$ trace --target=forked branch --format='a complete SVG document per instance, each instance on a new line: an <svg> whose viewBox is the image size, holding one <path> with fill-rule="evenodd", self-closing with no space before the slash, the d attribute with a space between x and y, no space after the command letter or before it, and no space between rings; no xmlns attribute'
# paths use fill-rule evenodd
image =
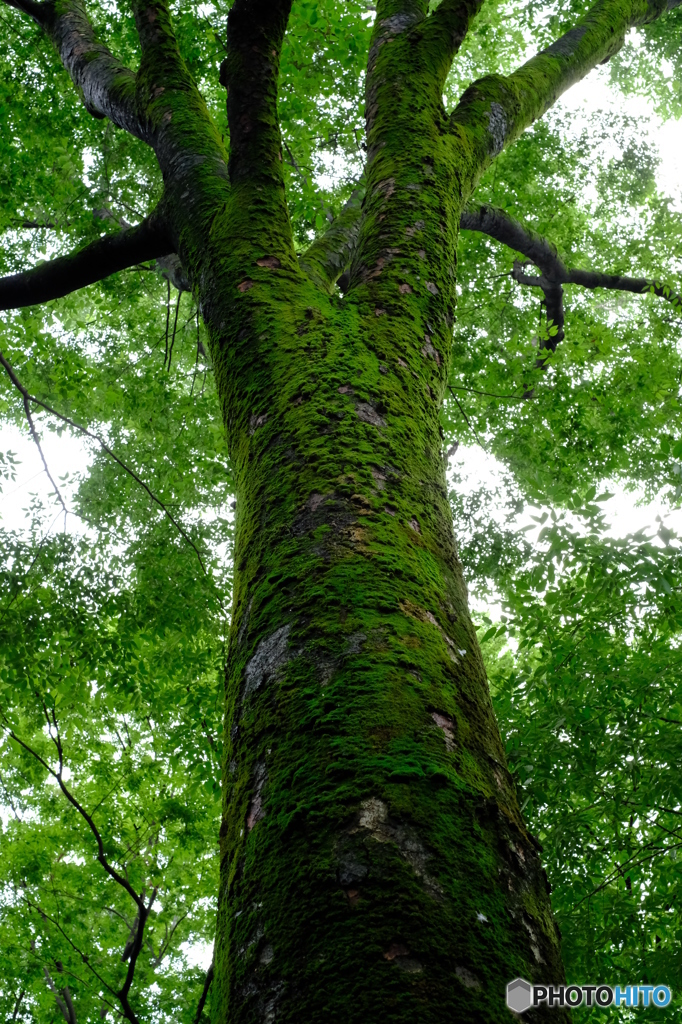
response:
<svg viewBox="0 0 682 1024"><path fill-rule="evenodd" d="M482 232L523 255L541 271L540 276L524 274L522 262L515 262L512 277L520 284L539 288L543 291L547 312L548 327L553 323L557 332L541 343L543 348L554 350L564 337L563 285L570 284L592 289L599 288L641 294L652 293L669 301L677 312L682 312L682 297L660 281L568 268L558 254L556 247L548 240L509 215L506 211L485 204L478 206L470 206L462 213L460 225L462 229Z"/></svg>

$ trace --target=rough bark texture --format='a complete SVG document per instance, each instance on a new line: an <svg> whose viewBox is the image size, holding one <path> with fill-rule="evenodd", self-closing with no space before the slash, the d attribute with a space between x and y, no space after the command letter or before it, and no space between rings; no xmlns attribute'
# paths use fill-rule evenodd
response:
<svg viewBox="0 0 682 1024"><path fill-rule="evenodd" d="M226 678L225 812L221 836L221 882L212 1005L215 1024L269 1023L506 1022L505 984L516 975L552 984L563 979L558 935L536 844L524 826L504 757L453 536L438 418L450 366L457 237L463 210L484 168L567 88L620 46L627 28L651 20L667 7L662 0L600 0L576 27L510 77L490 76L472 85L451 117L442 106L442 82L481 0L444 1L430 18L427 0L380 0L369 55L366 104L368 158L360 217L357 199L329 235L298 261L288 220L277 117L278 62L290 4L287 0L235 0L228 19L228 51L220 76L228 91L230 158L179 53L164 0L133 1L143 58L134 82L96 42L77 0L51 5L15 2L47 27L91 110L126 126L152 144L164 176L166 228L206 322L237 487L234 613ZM564 1010L529 1011L526 1020L566 1020ZM64 47L69 32L80 33L85 51ZM332 286L353 254L342 295Z"/></svg>
<svg viewBox="0 0 682 1024"><path fill-rule="evenodd" d="M449 367L457 232L466 189L440 98L439 72L424 41L426 5L380 5L369 60L367 103L369 161L363 214L347 292L342 299L292 266L290 242L252 245L235 267L233 298L214 352L238 486L234 623L227 675L226 810L222 838L222 881L214 998L217 1021L492 1021L508 1019L503 986L514 975L562 979L559 944L537 851L522 822L504 759L454 543L440 445L438 413ZM273 186L270 222L286 229ZM415 122L421 132L404 146Z"/></svg>

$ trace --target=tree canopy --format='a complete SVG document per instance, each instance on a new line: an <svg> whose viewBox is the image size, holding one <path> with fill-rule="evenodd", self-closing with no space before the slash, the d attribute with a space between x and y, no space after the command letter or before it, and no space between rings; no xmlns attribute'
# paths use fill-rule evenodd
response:
<svg viewBox="0 0 682 1024"><path fill-rule="evenodd" d="M442 414L443 456L450 459L453 516L498 717L526 820L543 846L569 979L682 984L679 860L682 844L682 550L669 528L614 537L602 509L610 490L660 498L675 510L682 495L682 194L666 195L657 176L660 155L622 99L644 95L652 118L675 123L682 112L682 9L636 32L596 76L610 85L610 106L589 118L561 106L537 121L486 170L462 225L458 253L459 294L449 392ZM0 645L0 1006L7 1020L76 1024L130 1011L141 1021L200 1021L210 1000L210 954L215 926L225 646L231 606L232 480L203 322L177 259L149 251L139 264L50 302L5 312L0 325L0 416L36 441L50 431L84 438L92 459L70 498L50 474L51 498L31 501L25 531L1 530ZM146 144L87 112L47 37L20 9L0 7L0 218L2 275L11 275L143 223L161 197L161 174ZM282 53L279 101L288 207L301 252L340 217L361 185L364 162L364 78L374 10L368 2L295 2ZM486 0L444 86L448 111L482 74L507 74L574 24L590 7L580 0L515 5ZM221 81L228 4L172 4L181 51L223 137L228 133ZM126 3L90 1L87 10L100 37L125 65L138 64L138 38ZM497 459L502 482L466 490L457 446ZM0 470L8 494L17 473L13 453L2 451ZM518 530L523 507L537 511L537 530ZM148 914L142 949L134 944L139 913ZM661 1017L682 1019L678 1000Z"/></svg>

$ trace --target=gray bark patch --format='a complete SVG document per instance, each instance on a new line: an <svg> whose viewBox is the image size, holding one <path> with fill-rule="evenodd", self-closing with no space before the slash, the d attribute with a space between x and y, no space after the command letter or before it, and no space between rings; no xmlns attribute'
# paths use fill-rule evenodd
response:
<svg viewBox="0 0 682 1024"><path fill-rule="evenodd" d="M293 523L291 529L292 534L297 537L313 531L322 526L329 526L334 534L338 534L351 525L357 517L346 500L337 497L333 492L323 495L315 492L309 498Z"/></svg>
<svg viewBox="0 0 682 1024"><path fill-rule="evenodd" d="M571 57L577 49L583 37L587 31L587 26L578 26L571 29L561 37L540 53L563 57Z"/></svg>
<svg viewBox="0 0 682 1024"><path fill-rule="evenodd" d="M363 860L363 851L349 845L344 845L339 847L337 854L337 860L338 864L337 873L339 884L344 888L362 883L368 874L368 867ZM345 843L349 843L348 837Z"/></svg>
<svg viewBox="0 0 682 1024"><path fill-rule="evenodd" d="M258 644L254 654L247 663L245 670L242 700L244 700L263 685L266 681L274 676L285 665L288 658L288 639L292 624L286 624Z"/></svg>
<svg viewBox="0 0 682 1024"><path fill-rule="evenodd" d="M432 358L440 368L440 355L436 348L433 345L429 335L424 335L425 340L425 344L422 349L422 353L425 358Z"/></svg>
<svg viewBox="0 0 682 1024"><path fill-rule="evenodd" d="M268 418L268 413L257 415L255 414L251 415L249 423L249 434L253 435L257 429L265 424Z"/></svg>
<svg viewBox="0 0 682 1024"><path fill-rule="evenodd" d="M480 989L481 987L480 981L466 968L459 966L455 967L455 974L464 986L469 989Z"/></svg>
<svg viewBox="0 0 682 1024"><path fill-rule="evenodd" d="M498 102L492 102L490 111L488 115L489 122L488 129L492 142L492 152L495 156L503 150L509 127L505 110Z"/></svg>
<svg viewBox="0 0 682 1024"><path fill-rule="evenodd" d="M398 34L408 30L421 19L418 15L407 13L399 13L381 21L381 28L387 29L391 34Z"/></svg>
<svg viewBox="0 0 682 1024"><path fill-rule="evenodd" d="M256 763L254 771L254 788L246 819L247 829L251 831L257 823L264 818L265 814L263 806L263 790L267 777L266 767L264 762L260 761Z"/></svg>
<svg viewBox="0 0 682 1024"><path fill-rule="evenodd" d="M356 834L362 830L376 842L393 844L404 859L412 868L415 874L419 878L430 895L439 900L445 895L438 882L429 875L426 866L431 855L411 828L400 823L390 819L387 804L376 798L370 798L362 803L356 826L350 830L351 834Z"/></svg>
<svg viewBox="0 0 682 1024"><path fill-rule="evenodd" d="M356 412L359 419L364 422L371 424L377 427L385 427L385 422L373 406L368 403L359 403L356 408Z"/></svg>
<svg viewBox="0 0 682 1024"><path fill-rule="evenodd" d="M250 615L253 603L253 597L251 597L244 613L238 629L237 642L238 646L241 646L248 630Z"/></svg>
<svg viewBox="0 0 682 1024"><path fill-rule="evenodd" d="M367 636L361 632L357 632L349 637L344 648L344 654L359 654L363 646L367 639Z"/></svg>
<svg viewBox="0 0 682 1024"><path fill-rule="evenodd" d="M455 739L455 726L451 717L442 713L434 711L430 715L436 725L443 733L445 741L445 747L448 752L454 752L456 748Z"/></svg>

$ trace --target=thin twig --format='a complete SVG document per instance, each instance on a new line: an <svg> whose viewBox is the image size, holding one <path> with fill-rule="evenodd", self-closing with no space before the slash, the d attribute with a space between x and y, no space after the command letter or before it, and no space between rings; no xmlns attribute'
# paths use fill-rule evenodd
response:
<svg viewBox="0 0 682 1024"><path fill-rule="evenodd" d="M597 887L587 894L575 904L571 913L575 912L581 904L605 888L620 875L623 876L623 869L627 867L631 869L649 861L662 854L668 853L672 850L676 850L682 848L682 843L660 846L652 852L647 854L638 860L635 860L636 854L629 858L607 877L602 884ZM657 840L653 840L645 846L653 846Z"/></svg>
<svg viewBox="0 0 682 1024"><path fill-rule="evenodd" d="M527 400L523 396L507 395L502 395L480 390L473 388L454 385L448 385L452 389L459 390L476 394L488 397L512 401L523 401Z"/></svg>
<svg viewBox="0 0 682 1024"><path fill-rule="evenodd" d="M198 1005L194 1020L194 1024L199 1024L214 975L214 963L213 959L207 971L203 988Z"/></svg>
<svg viewBox="0 0 682 1024"><path fill-rule="evenodd" d="M163 365L164 369L168 358L169 344L169 333L170 311L170 279L167 277L167 305L166 316L165 339L165 351Z"/></svg>
<svg viewBox="0 0 682 1024"><path fill-rule="evenodd" d="M168 371L170 373L173 350L175 342L178 318L180 301L182 293L181 289L179 290L176 304L173 329L171 344L168 354Z"/></svg>
<svg viewBox="0 0 682 1024"><path fill-rule="evenodd" d="M117 996L114 990L90 963L88 955L84 953L71 939L57 920L49 915L40 905L36 903L22 891L15 894L32 910L36 910L40 915L42 919L50 922L62 935L66 941L81 959L90 972L95 976L102 986L106 988L113 996Z"/></svg>
<svg viewBox="0 0 682 1024"><path fill-rule="evenodd" d="M26 416L29 426L31 436L39 452L45 471L66 516L68 511L60 491L50 472L35 426L31 412L28 397L24 393L23 402Z"/></svg>
<svg viewBox="0 0 682 1024"><path fill-rule="evenodd" d="M145 490L151 499L158 505L186 542L194 551L204 574L208 574L201 555L198 549L181 524L177 521L168 508L152 491L146 483L125 463L111 450L101 436L89 430L58 411L43 401L30 394L17 377L11 365L0 351L0 363L5 369L12 383L22 395L25 403L30 401L39 406L80 432L98 443L104 452L112 458L134 481Z"/></svg>
<svg viewBox="0 0 682 1024"><path fill-rule="evenodd" d="M480 446L484 448L484 446L478 434L478 433L469 420L451 385L447 385L450 391L454 400L458 407L469 428L473 433Z"/></svg>

